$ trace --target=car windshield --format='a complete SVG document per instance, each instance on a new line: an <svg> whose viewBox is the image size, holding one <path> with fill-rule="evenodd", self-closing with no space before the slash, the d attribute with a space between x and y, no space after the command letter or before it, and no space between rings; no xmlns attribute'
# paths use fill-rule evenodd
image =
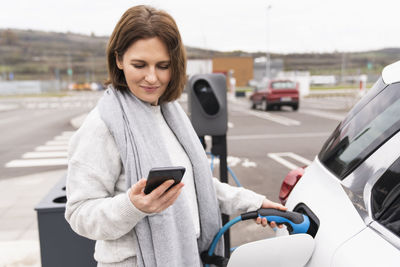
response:
<svg viewBox="0 0 400 267"><path fill-rule="evenodd" d="M271 83L271 88L274 89L296 89L296 83L295 83L291 81L276 81Z"/></svg>
<svg viewBox="0 0 400 267"><path fill-rule="evenodd" d="M373 87L365 98L364 98L352 109L344 120L336 129L326 142L318 156L321 162L340 179L342 180L389 138L399 130L400 126L400 82L386 86L381 78Z"/></svg>

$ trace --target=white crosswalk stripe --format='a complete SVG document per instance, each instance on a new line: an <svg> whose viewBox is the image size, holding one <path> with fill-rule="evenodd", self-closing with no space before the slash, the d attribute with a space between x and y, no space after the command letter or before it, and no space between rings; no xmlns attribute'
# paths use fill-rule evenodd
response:
<svg viewBox="0 0 400 267"><path fill-rule="evenodd" d="M297 164L298 162L303 164L302 165L309 165L313 162L303 157L292 152L284 152L280 153L268 153L268 157L269 157L274 160L283 165L291 170L300 168L301 164L300 166L291 162L295 160ZM291 159L291 161L290 161L287 159Z"/></svg>
<svg viewBox="0 0 400 267"><path fill-rule="evenodd" d="M35 151L67 151L68 147L67 145L62 145L64 146L39 146L35 148Z"/></svg>
<svg viewBox="0 0 400 267"><path fill-rule="evenodd" d="M9 162L4 166L7 168L25 167L29 167L48 166L66 166L67 164L67 158L62 158L58 159L30 159L14 160Z"/></svg>
<svg viewBox="0 0 400 267"><path fill-rule="evenodd" d="M74 132L72 131L66 131L53 138L53 140L48 141L45 145L36 147L34 151L25 153L21 156L21 159L17 159L6 163L4 167L8 168L36 167L53 166L66 166L68 163L68 152L67 154L68 147L68 143L70 138Z"/></svg>
<svg viewBox="0 0 400 267"><path fill-rule="evenodd" d="M233 110L239 111L256 117L274 122L280 124L287 126L300 126L301 122L297 120L291 119L286 117L273 114L269 113L270 112L261 111L249 110L242 107L234 107Z"/></svg>
<svg viewBox="0 0 400 267"><path fill-rule="evenodd" d="M46 145L49 146L59 146L68 145L68 140L54 140L46 142L45 146Z"/></svg>
<svg viewBox="0 0 400 267"><path fill-rule="evenodd" d="M31 158L29 159L38 158L46 158L63 157L67 157L68 155L67 151L57 151L55 152L29 152L22 155L22 158L26 159Z"/></svg>

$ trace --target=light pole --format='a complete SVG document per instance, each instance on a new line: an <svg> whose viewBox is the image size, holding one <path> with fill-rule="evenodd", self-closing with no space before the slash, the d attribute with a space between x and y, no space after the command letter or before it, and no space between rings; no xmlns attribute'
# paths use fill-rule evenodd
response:
<svg viewBox="0 0 400 267"><path fill-rule="evenodd" d="M267 28L266 26L267 32L267 40L266 63L266 76L269 81L270 77L270 49L269 45L270 41L270 11L272 7L271 5L268 5L266 11L266 20Z"/></svg>

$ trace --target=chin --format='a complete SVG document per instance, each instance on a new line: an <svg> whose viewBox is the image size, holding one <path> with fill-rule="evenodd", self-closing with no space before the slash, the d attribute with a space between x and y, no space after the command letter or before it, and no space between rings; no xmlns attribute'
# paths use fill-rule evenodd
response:
<svg viewBox="0 0 400 267"><path fill-rule="evenodd" d="M140 98L142 101L149 103L153 105L158 103L158 99L160 98L156 97L145 97L147 96Z"/></svg>

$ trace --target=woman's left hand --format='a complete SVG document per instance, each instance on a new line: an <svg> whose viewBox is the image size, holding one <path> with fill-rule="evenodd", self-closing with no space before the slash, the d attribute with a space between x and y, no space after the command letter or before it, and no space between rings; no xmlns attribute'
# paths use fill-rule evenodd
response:
<svg viewBox="0 0 400 267"><path fill-rule="evenodd" d="M261 208L271 208L280 210L284 211L288 210L286 209L288 208L278 203L272 201L266 198L263 201ZM268 225L268 222L266 218L257 217L256 222L257 224L261 224L264 227ZM269 223L270 227L273 228L277 227L276 223L273 221ZM277 226L282 229L283 225L282 225Z"/></svg>

